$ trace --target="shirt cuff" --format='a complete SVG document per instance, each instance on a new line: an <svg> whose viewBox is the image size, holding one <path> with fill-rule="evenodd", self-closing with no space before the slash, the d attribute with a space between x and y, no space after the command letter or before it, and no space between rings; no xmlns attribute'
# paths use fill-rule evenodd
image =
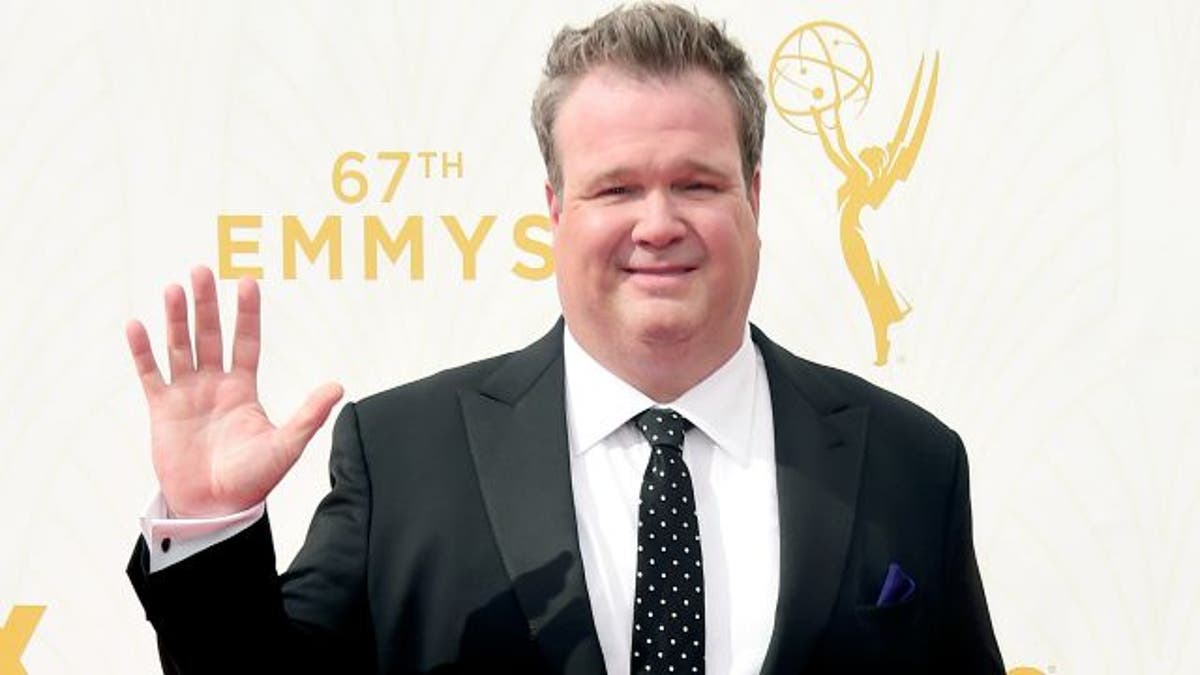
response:
<svg viewBox="0 0 1200 675"><path fill-rule="evenodd" d="M260 503L241 512L212 518L174 518L169 513L161 491L154 495L140 520L142 533L149 551L149 573L155 573L238 534L259 520L265 512L265 503Z"/></svg>

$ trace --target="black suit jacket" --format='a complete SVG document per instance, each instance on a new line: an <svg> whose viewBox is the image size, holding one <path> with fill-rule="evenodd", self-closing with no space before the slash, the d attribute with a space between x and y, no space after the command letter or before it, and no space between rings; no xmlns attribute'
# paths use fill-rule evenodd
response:
<svg viewBox="0 0 1200 675"><path fill-rule="evenodd" d="M330 491L317 508L305 544L286 573L277 576L267 518L225 542L151 576L144 543L140 537L127 571L158 636L164 669L170 672L493 672L597 674L604 672L580 558L569 474L561 324L527 349L437 374L345 406L334 426ZM764 673L1003 673L973 552L965 451L958 436L922 409L851 375L794 357L754 329L751 333L765 361L774 412L780 528L780 595ZM889 563L896 562L916 581L916 591L906 601L886 607L874 606Z"/></svg>

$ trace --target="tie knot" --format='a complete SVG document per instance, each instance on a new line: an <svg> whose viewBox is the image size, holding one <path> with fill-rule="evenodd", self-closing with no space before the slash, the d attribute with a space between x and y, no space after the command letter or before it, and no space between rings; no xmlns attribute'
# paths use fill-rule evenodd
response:
<svg viewBox="0 0 1200 675"><path fill-rule="evenodd" d="M652 445L666 445L678 449L682 448L685 432L693 427L692 423L680 414L669 408L650 408L633 419L638 429Z"/></svg>

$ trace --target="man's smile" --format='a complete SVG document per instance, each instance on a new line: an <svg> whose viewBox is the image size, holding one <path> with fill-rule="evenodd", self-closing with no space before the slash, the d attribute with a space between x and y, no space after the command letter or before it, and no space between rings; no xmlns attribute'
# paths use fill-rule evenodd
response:
<svg viewBox="0 0 1200 675"><path fill-rule="evenodd" d="M665 264L626 267L622 269L626 279L636 288L655 295L680 291L690 285L698 268L694 265Z"/></svg>
<svg viewBox="0 0 1200 675"><path fill-rule="evenodd" d="M696 265L647 265L643 266L633 266L625 267L624 271L629 274L636 275L665 276L663 277L680 276L689 273L697 269Z"/></svg>

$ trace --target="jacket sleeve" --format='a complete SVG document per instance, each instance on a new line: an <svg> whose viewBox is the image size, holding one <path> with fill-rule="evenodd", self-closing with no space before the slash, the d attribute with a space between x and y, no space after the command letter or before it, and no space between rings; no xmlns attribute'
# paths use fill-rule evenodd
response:
<svg viewBox="0 0 1200 675"><path fill-rule="evenodd" d="M936 672L986 675L1004 675L1003 661L994 635L973 545L967 457L961 439L956 436L956 455L953 481L947 504L943 581L944 585L940 654L943 662Z"/></svg>
<svg viewBox="0 0 1200 675"><path fill-rule="evenodd" d="M318 506L303 546L290 569L284 575L276 575L274 550L268 516L231 538L154 574L148 573L148 553L144 539L139 537L126 571L157 635L164 673L309 672L374 672L374 652L365 585L371 492L354 403L344 406L335 423L330 463L331 489Z"/></svg>

